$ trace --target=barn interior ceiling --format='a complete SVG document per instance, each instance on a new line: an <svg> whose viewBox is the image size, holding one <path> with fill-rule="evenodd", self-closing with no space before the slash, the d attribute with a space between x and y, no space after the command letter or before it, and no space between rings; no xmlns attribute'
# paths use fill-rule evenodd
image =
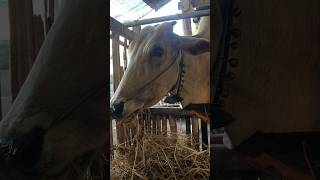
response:
<svg viewBox="0 0 320 180"><path fill-rule="evenodd" d="M163 6L169 2L171 1L169 0L129 0L131 1L125 0L111 0L110 3L110 16L116 19L121 22L136 20L141 19L152 12L158 10Z"/></svg>

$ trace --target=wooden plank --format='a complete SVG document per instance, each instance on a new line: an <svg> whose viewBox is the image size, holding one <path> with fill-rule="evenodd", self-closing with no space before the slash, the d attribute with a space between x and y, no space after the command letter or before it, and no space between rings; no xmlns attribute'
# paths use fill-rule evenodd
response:
<svg viewBox="0 0 320 180"><path fill-rule="evenodd" d="M144 128L146 133L149 133L150 131L149 132L150 128L149 123L150 121L148 111L148 109L144 109L146 110L143 110L143 115L144 119L143 117L144 123Z"/></svg>
<svg viewBox="0 0 320 180"><path fill-rule="evenodd" d="M129 127L123 126L124 130L125 134L124 132L125 140L125 144L126 146L130 146L131 144L132 134L131 136L132 132L131 134L131 129Z"/></svg>
<svg viewBox="0 0 320 180"><path fill-rule="evenodd" d="M108 128L110 131L109 130L110 137L110 147L113 147L113 131L112 120L111 118L110 123Z"/></svg>
<svg viewBox="0 0 320 180"><path fill-rule="evenodd" d="M120 61L119 43L119 35L113 33L112 46L112 52L113 70L113 81L114 91L116 90L120 82L121 78Z"/></svg>
<svg viewBox="0 0 320 180"><path fill-rule="evenodd" d="M164 117L163 115L162 122L162 134L165 135L167 134L167 117L169 117L165 115Z"/></svg>
<svg viewBox="0 0 320 180"><path fill-rule="evenodd" d="M192 19L183 19L183 27L184 35L192 35L191 20Z"/></svg>
<svg viewBox="0 0 320 180"><path fill-rule="evenodd" d="M116 32L116 33L121 35L130 40L133 40L135 37L135 33L124 26L118 21L112 17L110 17L110 29L112 32Z"/></svg>
<svg viewBox="0 0 320 180"><path fill-rule="evenodd" d="M162 116L160 115L155 116L157 117L156 120L156 125L157 123L156 127L157 125L157 130L156 134L161 134L161 122Z"/></svg>
<svg viewBox="0 0 320 180"><path fill-rule="evenodd" d="M169 115L169 122L171 135L173 132L173 134L177 134L177 128L176 119L171 115Z"/></svg>
<svg viewBox="0 0 320 180"><path fill-rule="evenodd" d="M187 135L191 134L191 130L190 121L190 117L186 116L185 115L186 123L186 133Z"/></svg>
<svg viewBox="0 0 320 180"><path fill-rule="evenodd" d="M124 72L127 68L127 60L128 62L127 57L127 47L128 49L127 43L127 39L124 40L123 48L124 48L123 54L124 68L123 66L124 70Z"/></svg>
<svg viewBox="0 0 320 180"><path fill-rule="evenodd" d="M189 116L190 113L191 112L180 108L164 108L156 107L158 108L151 107L153 108L149 108L149 109L152 114L166 114L176 116Z"/></svg>
<svg viewBox="0 0 320 180"><path fill-rule="evenodd" d="M199 119L194 117L191 118L192 122L192 142L194 146L198 151L199 149Z"/></svg>
<svg viewBox="0 0 320 180"><path fill-rule="evenodd" d="M206 145L207 147L208 143L208 130L207 123L205 123L201 121L201 130L202 144ZM202 148L203 150L208 149L204 146L202 146Z"/></svg>
<svg viewBox="0 0 320 180"><path fill-rule="evenodd" d="M184 35L192 35L191 20L190 18L185 18L187 19L183 19L183 25L182 23L183 27ZM190 12L191 12L192 8L189 0L181 0L183 8L182 6L182 10L183 14Z"/></svg>
<svg viewBox="0 0 320 180"><path fill-rule="evenodd" d="M126 142L125 135L125 130L122 124L117 121L116 124L117 138L118 144L122 144L122 146L125 146L125 140ZM124 153L125 152L120 150L120 153Z"/></svg>
<svg viewBox="0 0 320 180"><path fill-rule="evenodd" d="M151 118L152 116L151 120L152 118L152 134L156 134L156 115L152 115Z"/></svg>
<svg viewBox="0 0 320 180"><path fill-rule="evenodd" d="M141 132L143 135L145 131L145 126L146 114L144 113L140 113L139 118L139 123L138 128L140 128L136 130L138 131L142 131Z"/></svg>
<svg viewBox="0 0 320 180"><path fill-rule="evenodd" d="M166 16L159 17L147 19L133 21L125 23L122 24L126 27L133 27L133 26L149 24L162 22L167 21L177 20L190 18L193 17L209 16L210 14L210 10L201 10L199 11L194 11L183 14L178 14Z"/></svg>

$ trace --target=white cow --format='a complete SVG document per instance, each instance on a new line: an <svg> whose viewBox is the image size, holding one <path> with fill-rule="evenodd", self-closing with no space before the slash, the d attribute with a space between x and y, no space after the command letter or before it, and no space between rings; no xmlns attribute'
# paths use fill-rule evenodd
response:
<svg viewBox="0 0 320 180"><path fill-rule="evenodd" d="M209 33L204 33L193 37L189 36L179 36L173 33L173 27L176 22L167 22L154 26L148 26L142 29L135 39L130 43L128 53L129 51L130 62L126 71L116 91L111 100L111 109L112 115L116 118L126 118L143 108L147 108L159 102L169 91L175 94L179 88L179 95L182 99L182 106L185 107L190 104L209 103L210 99L210 63L208 50L209 52ZM183 73L183 79L180 78Z"/></svg>

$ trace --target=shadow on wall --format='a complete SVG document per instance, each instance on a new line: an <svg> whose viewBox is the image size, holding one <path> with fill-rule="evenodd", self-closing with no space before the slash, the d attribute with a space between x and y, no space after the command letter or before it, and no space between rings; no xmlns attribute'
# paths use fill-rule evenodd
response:
<svg viewBox="0 0 320 180"><path fill-rule="evenodd" d="M10 49L10 44L9 23L9 17L8 4L8 0L0 0L0 84L1 104L0 111L1 111L0 115L1 117L0 119L7 113L12 103L11 90L11 84L9 67Z"/></svg>

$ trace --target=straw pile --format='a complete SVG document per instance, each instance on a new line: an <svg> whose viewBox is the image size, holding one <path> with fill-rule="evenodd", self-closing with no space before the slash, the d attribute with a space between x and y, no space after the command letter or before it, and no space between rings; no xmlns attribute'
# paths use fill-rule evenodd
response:
<svg viewBox="0 0 320 180"><path fill-rule="evenodd" d="M146 133L142 137L134 139L131 146L124 147L121 145L113 146L116 153L114 158L111 162L111 179L185 179L209 179L210 160L209 151L210 150L200 151L195 150L190 144L190 137L180 134L172 135L158 135Z"/></svg>

